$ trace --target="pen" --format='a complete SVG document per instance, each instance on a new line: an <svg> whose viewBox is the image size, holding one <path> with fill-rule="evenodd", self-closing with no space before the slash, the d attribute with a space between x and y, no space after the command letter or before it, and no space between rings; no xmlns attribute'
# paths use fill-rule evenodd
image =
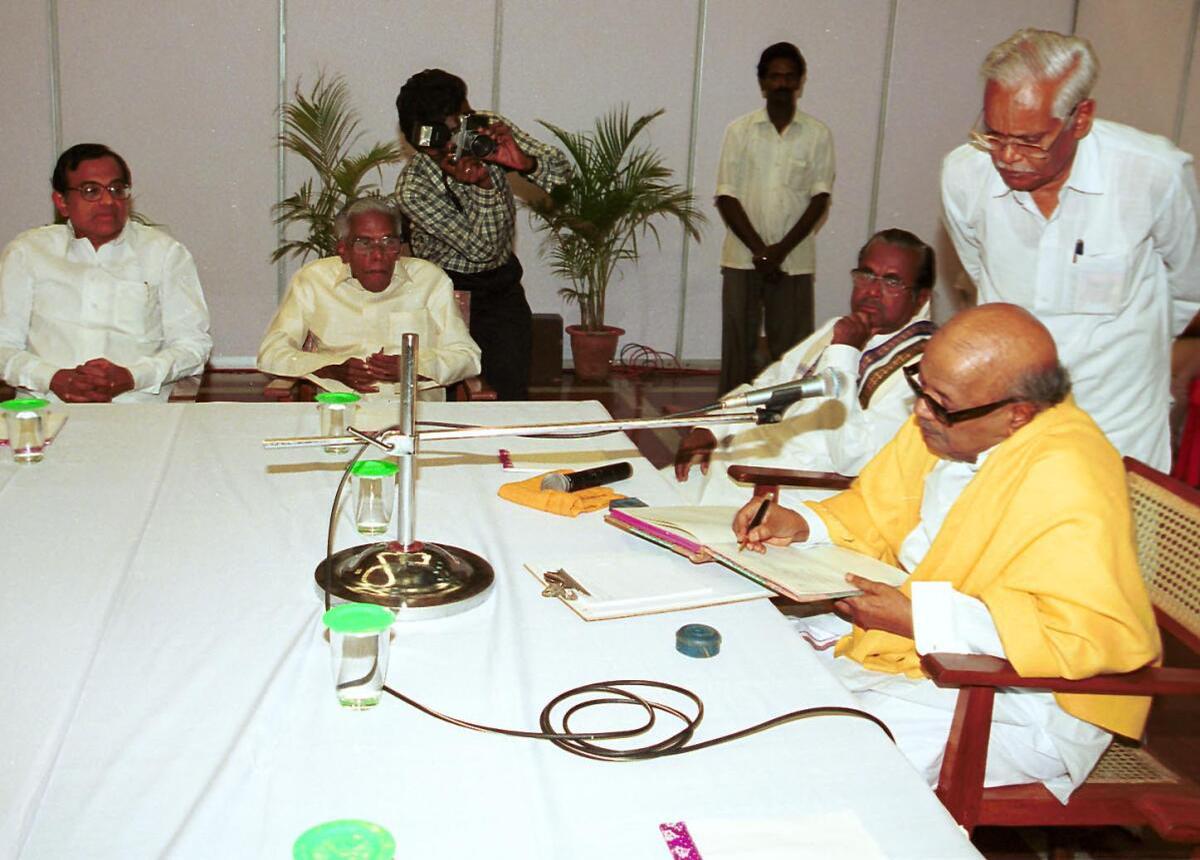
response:
<svg viewBox="0 0 1200 860"><path fill-rule="evenodd" d="M770 498L766 497L756 511L747 528L747 534L761 524L764 518L770 503ZM738 552L744 550L746 543L744 541L739 545Z"/></svg>
<svg viewBox="0 0 1200 860"><path fill-rule="evenodd" d="M1072 259L1072 263L1076 263L1079 257L1084 254L1084 243L1082 238L1076 240Z"/></svg>

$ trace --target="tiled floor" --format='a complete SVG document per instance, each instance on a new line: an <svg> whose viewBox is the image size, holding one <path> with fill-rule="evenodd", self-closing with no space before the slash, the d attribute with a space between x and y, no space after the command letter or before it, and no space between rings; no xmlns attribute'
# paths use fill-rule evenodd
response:
<svg viewBox="0 0 1200 860"><path fill-rule="evenodd" d="M644 374L622 373L603 383L577 382L568 371L560 382L531 387L531 400L598 400L615 417L651 417L701 406L716 399L717 376L713 373L691 371L657 372ZM1159 841L1153 834L1108 828L1053 832L1037 829L984 828L976 833L975 843L989 860L1027 860L1050 857L1050 845L1074 845L1078 858L1136 858L1143 860L1189 857L1188 849ZM1149 728L1160 745L1166 747L1173 767L1200 781L1200 701L1176 698L1157 704ZM267 378L254 371L218 371L205 374L199 400L259 401ZM658 467L670 462L683 431L665 429L630 434L641 452ZM1200 662L1178 646L1168 643L1166 664L1200 666Z"/></svg>

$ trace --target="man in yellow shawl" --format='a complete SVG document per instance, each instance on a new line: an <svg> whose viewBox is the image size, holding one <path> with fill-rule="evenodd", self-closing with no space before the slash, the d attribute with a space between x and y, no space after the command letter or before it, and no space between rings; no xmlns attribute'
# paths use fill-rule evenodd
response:
<svg viewBox="0 0 1200 860"><path fill-rule="evenodd" d="M935 785L958 692L937 687L922 675L918 655L931 652L988 654L1008 659L1021 675L1075 678L1136 669L1159 659L1161 645L1135 556L1133 528L1121 459L1091 418L1075 405L1051 335L1030 313L1010 304L988 304L960 313L934 335L909 380L917 397L913 416L865 468L850 490L797 511L772 506L758 527L746 531L759 502L753 500L734 518L734 533L754 551L798 541L831 541L905 568L911 576L899 589L847 576L863 593L834 606L851 623L827 660L862 708L888 723L905 755ZM1143 730L1149 699L1009 690L996 696L985 786L1041 782L1063 802L1089 772L1115 733L1136 738Z"/></svg>

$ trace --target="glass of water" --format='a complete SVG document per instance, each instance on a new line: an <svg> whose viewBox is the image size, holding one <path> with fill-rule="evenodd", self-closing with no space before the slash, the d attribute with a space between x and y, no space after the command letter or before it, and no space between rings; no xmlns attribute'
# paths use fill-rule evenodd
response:
<svg viewBox="0 0 1200 860"><path fill-rule="evenodd" d="M399 467L393 462L380 460L360 460L354 464L351 470L355 486L355 519L357 530L364 535L383 534L388 530L396 496L396 475Z"/></svg>
<svg viewBox="0 0 1200 860"><path fill-rule="evenodd" d="M16 463L34 463L42 460L45 443L45 421L47 400L35 398L23 398L4 401L0 406L4 413L8 444Z"/></svg>
<svg viewBox="0 0 1200 860"><path fill-rule="evenodd" d="M322 620L329 631L332 654L333 674L338 701L343 707L354 710L365 710L376 706L380 700L387 670L390 628L395 619L393 613L380 605L361 603L347 603L333 607L325 613Z"/></svg>
<svg viewBox="0 0 1200 860"><path fill-rule="evenodd" d="M360 396L349 392L321 392L316 395L321 427L321 437L346 436L346 429L353 421ZM344 445L325 446L324 450L329 453L347 453L350 447Z"/></svg>

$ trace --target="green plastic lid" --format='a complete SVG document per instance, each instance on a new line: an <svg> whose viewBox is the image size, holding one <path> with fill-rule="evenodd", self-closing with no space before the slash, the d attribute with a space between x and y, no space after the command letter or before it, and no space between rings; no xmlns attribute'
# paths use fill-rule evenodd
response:
<svg viewBox="0 0 1200 860"><path fill-rule="evenodd" d="M366 603L347 603L333 607L324 613L322 621L331 631L346 634L372 634L388 629L395 621L395 615L384 607L379 605Z"/></svg>
<svg viewBox="0 0 1200 860"><path fill-rule="evenodd" d="M360 400L360 395L347 392L321 392L316 395L316 401L327 404L348 404L356 402Z"/></svg>
<svg viewBox="0 0 1200 860"><path fill-rule="evenodd" d="M0 403L0 408L10 411L30 411L44 408L48 406L48 400L37 398L21 398L8 400Z"/></svg>
<svg viewBox="0 0 1200 860"><path fill-rule="evenodd" d="M293 860L393 860L395 853L395 840L387 830L376 824L361 820L346 819L327 822L313 827L303 833L293 844Z"/></svg>
<svg viewBox="0 0 1200 860"><path fill-rule="evenodd" d="M351 467L352 475L364 477L386 477L395 475L398 470L398 465L390 461L374 460L359 460Z"/></svg>

